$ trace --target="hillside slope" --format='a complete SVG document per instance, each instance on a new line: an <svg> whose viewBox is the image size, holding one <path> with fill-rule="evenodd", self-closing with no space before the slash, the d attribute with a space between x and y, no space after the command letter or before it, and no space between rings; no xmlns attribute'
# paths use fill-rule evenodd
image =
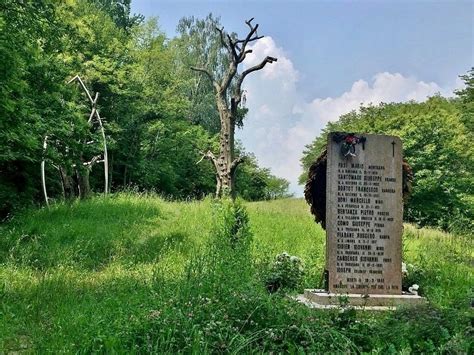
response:
<svg viewBox="0 0 474 355"><path fill-rule="evenodd" d="M218 215L211 199L200 202L166 202L156 197L120 194L107 199L95 198L88 201L31 211L0 227L0 352L19 351L58 352L132 350L140 352L175 352L179 350L187 352L335 351L428 351L439 349L469 352L470 289L473 283L472 267L473 249L470 239L406 225L404 237L404 257L410 268L407 283L418 283L431 304L415 312L402 310L382 315L311 311L277 294L269 295L260 281L275 255L284 251L302 258L306 271L302 287L318 287L324 262L324 231L314 223L303 200L296 199L246 203L253 240L250 260L235 250L214 250L212 237Z"/></svg>

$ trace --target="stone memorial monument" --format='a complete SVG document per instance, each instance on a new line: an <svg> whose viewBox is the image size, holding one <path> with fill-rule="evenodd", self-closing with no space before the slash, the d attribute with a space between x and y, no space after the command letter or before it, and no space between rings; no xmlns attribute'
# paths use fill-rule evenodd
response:
<svg viewBox="0 0 474 355"><path fill-rule="evenodd" d="M385 308L402 304L422 302L422 297L402 291L402 243L403 221L402 142L398 137L392 136L335 132L328 135L325 184L325 219L322 224L326 229L326 269L325 274L326 290L306 290L303 299L323 307L338 305L342 294L351 305ZM315 181L320 187L324 181Z"/></svg>

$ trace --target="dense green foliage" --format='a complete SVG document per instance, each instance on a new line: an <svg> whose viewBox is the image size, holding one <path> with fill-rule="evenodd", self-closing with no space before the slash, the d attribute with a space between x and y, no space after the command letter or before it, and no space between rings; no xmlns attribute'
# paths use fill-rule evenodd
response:
<svg viewBox="0 0 474 355"><path fill-rule="evenodd" d="M79 74L93 95L99 91L98 109L104 118L109 151L109 173L113 191L133 186L141 190L153 190L174 198L202 197L215 191L215 175L208 160L196 165L204 151L216 145L219 122L211 85L190 70L190 65L198 65L205 60L221 65L220 42L215 35L215 26L220 26L219 19L209 16L204 20L182 19L178 26L178 36L170 39L161 32L155 18L144 22L142 16L130 14L130 0L71 0L58 2L50 0L25 1L1 0L0 5L0 118L0 219L8 214L13 208L41 201L40 163L44 154L47 160L47 175L49 194L54 198L61 198L60 176L54 166L60 167L75 179L74 170L84 171L83 164L103 149L101 139L93 135L86 122L91 111L85 94L75 85L68 85L66 81ZM253 161L238 173L242 181L239 194L249 199L273 198L286 195L288 183L276 178ZM92 169L90 183L95 192L103 190L103 166L97 163ZM47 151L43 154L43 139L47 134L50 140Z"/></svg>
<svg viewBox="0 0 474 355"><path fill-rule="evenodd" d="M472 240L462 236L453 236L432 230L405 226L404 243L404 261L409 264L410 282L417 283L429 302L426 306L403 309L391 312L357 312L352 309L329 311L312 310L286 297L280 292L269 294L263 281L274 269L275 256L284 252L299 256L305 267L302 287L317 287L324 264L324 231L314 223L303 200L286 200L246 203L217 202L207 199L201 202L166 202L156 197L119 194L106 199L98 198L27 212L0 227L0 299L0 352L111 352L168 353L185 352L206 353L213 352L246 353L279 352L336 353L358 352L375 353L473 353L470 302Z"/></svg>
<svg viewBox="0 0 474 355"><path fill-rule="evenodd" d="M464 82L465 86L463 89L455 91L460 100L461 119L466 126L471 139L474 134L474 67L466 74L461 76L461 78Z"/></svg>
<svg viewBox="0 0 474 355"><path fill-rule="evenodd" d="M320 287L324 261L324 231L315 225L302 199L256 202L202 199L215 191L215 173L209 161L202 160L202 152L216 147L219 122L211 84L190 70L190 66L209 66L217 73L227 66L215 27L221 27L219 19L210 15L203 20L185 17L177 24L177 37L167 38L155 20L130 13L130 0L0 0L0 221L9 216L0 226L0 353L123 352L145 353L209 352L253 353L429 352L472 353L472 309L468 308L472 282L472 252L473 190L474 70L462 77L467 87L457 92L458 99L431 98L425 103L385 104L350 113L328 126L307 150L303 162L306 168L324 146L327 131L340 130L398 134L403 140L406 155L415 172L415 189L406 209L407 219L421 225L432 225L461 233L455 236L406 224L404 239L404 260L409 266L405 285L417 283L429 302L426 306L379 314L359 312L349 308L327 312L312 310L284 296L291 289ZM99 137L86 122L91 111L85 94L68 80L79 74L93 94L99 93L98 108L105 120L112 196L65 202L57 167L74 179L85 172L84 163L103 148ZM254 156L238 146L238 153L247 155L246 163L237 169L236 190L242 199L253 201L288 197L288 182L260 167ZM49 194L59 202L46 209L18 209L41 203L40 162L46 158ZM103 190L103 168L99 163L91 169L90 184L97 193ZM243 124L247 108L239 108L238 127ZM44 137L48 136L48 149L43 151ZM116 192L131 189L134 193Z"/></svg>
<svg viewBox="0 0 474 355"><path fill-rule="evenodd" d="M83 78L92 93L99 92L99 110L105 121L109 152L109 177L113 191L131 187L141 190L152 190L171 198L200 198L215 191L215 176L211 163L205 160L198 164L203 152L216 147L219 121L211 83L190 70L191 66L209 66L218 73L227 67L216 27L221 27L219 19L210 15L204 19L182 18L177 25L177 37L169 38L160 30L156 19L144 20L142 16L130 14L130 0L72 0L56 2L50 0L24 1L3 0L0 4L0 140L0 218L7 216L14 208L42 202L39 165L44 156L47 162L47 183L50 197L62 199L61 179L55 165L75 179L84 172L83 164L103 149L101 139L92 133L86 122L90 111L85 95L74 85L67 85L67 81L78 73ZM330 123L323 132L308 148L303 158L305 170L320 152L330 129L395 134L403 138L406 157L415 171L415 186L413 195L406 208L406 219L422 225L433 225L448 230L472 230L474 217L473 174L474 71L462 76L467 86L452 100L435 97L424 103L384 104L343 115L338 122ZM272 175L268 169L259 167L255 158L249 153L249 160L237 170L236 188L238 195L247 200L282 198L288 195L288 182ZM90 183L94 191L100 192L103 188L103 166L97 163L91 170ZM49 148L43 153L43 138L49 136ZM241 108L242 120L247 109Z"/></svg>
<svg viewBox="0 0 474 355"><path fill-rule="evenodd" d="M358 112L354 111L340 117L339 121L329 123L320 135L307 148L302 159L303 166L307 169L325 147L328 132L337 131L393 134L402 138L404 155L414 171L414 180L413 193L405 208L405 216L407 220L422 225L436 226L446 230L467 232L472 234L474 230L474 146L472 142L472 130L469 128L474 120L472 105L474 103L472 94L473 84L471 71L471 82L466 81L467 87L462 93L462 102L458 99L447 99L437 96L433 97L422 103L415 102L382 104L377 106L361 107ZM301 182L305 180L307 176L301 176Z"/></svg>

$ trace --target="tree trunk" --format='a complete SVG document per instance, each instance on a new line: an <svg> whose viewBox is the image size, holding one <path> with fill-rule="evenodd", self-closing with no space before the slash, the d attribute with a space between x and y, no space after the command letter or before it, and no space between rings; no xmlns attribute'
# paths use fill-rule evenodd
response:
<svg viewBox="0 0 474 355"><path fill-rule="evenodd" d="M219 140L219 154L217 158L217 177L216 196L221 197L227 195L235 197L234 184L234 169L232 166L235 154L234 150L234 146L235 124L231 113L228 109L224 98L218 96L218 108L220 117L221 125Z"/></svg>
<svg viewBox="0 0 474 355"><path fill-rule="evenodd" d="M114 161L114 157L111 153L110 162L110 171L108 172L109 176L108 188L108 192L110 192L112 188L113 180L113 173Z"/></svg>
<svg viewBox="0 0 474 355"><path fill-rule="evenodd" d="M62 167L59 167L61 178L63 192L63 196L65 200L69 200L73 199L76 195L76 192L74 186L74 179L67 171L67 170Z"/></svg>
<svg viewBox="0 0 474 355"><path fill-rule="evenodd" d="M123 187L127 186L127 171L128 173L127 165L124 165L123 172L123 181L122 185Z"/></svg>
<svg viewBox="0 0 474 355"><path fill-rule="evenodd" d="M88 168L84 168L86 169L81 169L81 171L78 171L78 177L79 195L81 199L85 199L89 197L91 192L89 179L90 171Z"/></svg>

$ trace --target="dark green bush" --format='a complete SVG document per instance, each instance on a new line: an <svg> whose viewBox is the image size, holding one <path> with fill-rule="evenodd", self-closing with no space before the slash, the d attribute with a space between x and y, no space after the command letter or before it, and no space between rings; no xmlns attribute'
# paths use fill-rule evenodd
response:
<svg viewBox="0 0 474 355"><path fill-rule="evenodd" d="M388 351L392 348L398 351L407 350L416 353L435 353L451 340L454 335L461 331L465 331L467 321L466 316L461 313L448 310L444 310L429 304L424 306L412 307L398 310L389 315L380 325L379 338L384 343L382 346L383 351ZM455 345L461 347L465 346L471 340L465 339L461 344Z"/></svg>

